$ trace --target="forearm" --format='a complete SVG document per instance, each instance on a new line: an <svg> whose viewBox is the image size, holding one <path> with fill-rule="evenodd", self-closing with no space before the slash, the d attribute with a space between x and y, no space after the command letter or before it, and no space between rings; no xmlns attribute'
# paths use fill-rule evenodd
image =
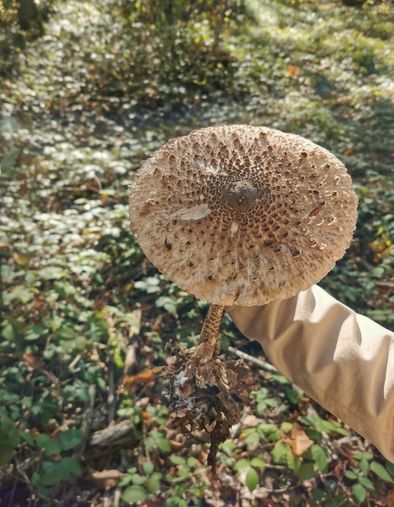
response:
<svg viewBox="0 0 394 507"><path fill-rule="evenodd" d="M272 303L264 307L234 307L226 309L237 326L246 336L260 342L271 361L280 371L320 404L374 444L388 460L394 462L394 334L371 320L358 314L336 300L317 285L293 298Z"/></svg>

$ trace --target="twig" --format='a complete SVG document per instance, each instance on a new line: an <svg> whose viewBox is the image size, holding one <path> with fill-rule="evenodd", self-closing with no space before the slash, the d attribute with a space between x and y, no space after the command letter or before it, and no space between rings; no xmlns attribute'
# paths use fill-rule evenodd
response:
<svg viewBox="0 0 394 507"><path fill-rule="evenodd" d="M108 381L109 386L108 384L109 389L107 401L108 405L108 424L112 423L115 417L115 405L116 401L115 396L115 389L114 370L113 365L110 361L108 375L109 376Z"/></svg>
<svg viewBox="0 0 394 507"><path fill-rule="evenodd" d="M61 507L62 503L54 498L50 498L42 494L38 493L33 487L29 478L26 473L22 470L20 470L16 469L17 474L21 477L23 482L24 482L29 490L31 495L35 495L36 496L41 500L51 505Z"/></svg>
<svg viewBox="0 0 394 507"><path fill-rule="evenodd" d="M9 507L13 507L13 503L16 490L16 488L18 481L17 477L15 477L9 501L8 506Z"/></svg>
<svg viewBox="0 0 394 507"><path fill-rule="evenodd" d="M121 493L119 489L116 489L114 493L113 500L113 507L119 507L121 497Z"/></svg>
<svg viewBox="0 0 394 507"><path fill-rule="evenodd" d="M87 408L83 422L83 434L82 441L79 453L81 457L84 453L86 448L89 440L89 436L93 418L93 414L95 402L96 394L96 385L92 383L89 387L89 407Z"/></svg>
<svg viewBox="0 0 394 507"><path fill-rule="evenodd" d="M247 361L251 362L255 364L261 368L269 372L276 373L279 371L276 368L270 364L266 362L256 358L244 352L234 348L234 347L229 346L228 350L241 358Z"/></svg>
<svg viewBox="0 0 394 507"><path fill-rule="evenodd" d="M70 371L75 372L75 370L74 369L77 364L81 358L82 357L81 354L78 353L73 359L69 365L68 367Z"/></svg>
<svg viewBox="0 0 394 507"><path fill-rule="evenodd" d="M204 439L197 435L194 435L184 424L180 424L180 426L182 429L182 433L190 437L194 440L203 445L204 445L208 442L204 440Z"/></svg>
<svg viewBox="0 0 394 507"><path fill-rule="evenodd" d="M300 484L296 484L298 485L293 486L276 489L272 489L262 488L265 492L271 495L278 495L290 493L302 488L303 490L303 486Z"/></svg>
<svg viewBox="0 0 394 507"><path fill-rule="evenodd" d="M288 470L288 468L287 467L283 465L279 465L265 464L265 469L272 470Z"/></svg>
<svg viewBox="0 0 394 507"><path fill-rule="evenodd" d="M18 464L18 470L23 470L25 471L34 466L41 461L41 454L37 454L34 456L30 456L23 461L19 463Z"/></svg>

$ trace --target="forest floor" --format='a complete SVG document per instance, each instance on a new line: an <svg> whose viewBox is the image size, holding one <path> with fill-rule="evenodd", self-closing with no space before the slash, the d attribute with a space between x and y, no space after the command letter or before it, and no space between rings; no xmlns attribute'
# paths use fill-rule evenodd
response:
<svg viewBox="0 0 394 507"><path fill-rule="evenodd" d="M394 325L394 170L393 18L389 3L377 2L354 8L333 0L297 2L250 0L238 28L224 30L220 48L202 73L183 75L179 67L159 76L160 57L155 71L129 64L134 50L114 36L122 27L115 12L95 2L54 2L42 36L27 41L25 49L9 53L0 93L1 177L0 254L1 267L0 416L0 503L1 507L145 505L149 507L315 505L331 506L364 505L394 506L394 468L375 448L305 396L281 374L264 369L265 356L260 346L242 337L228 317L224 318L222 347L225 358L235 359L235 348L262 362L264 367L248 362L261 386L220 451L217 477L213 478L206 464L208 444L175 433L166 427L168 410L163 402L163 384L155 368L166 364L165 344L172 338L189 347L195 343L208 305L185 293L151 267L134 241L128 223L127 187L142 161L167 140L199 127L227 123L264 125L305 136L336 154L350 170L359 199L359 221L351 249L321 284L330 293L359 312L392 329ZM202 40L210 41L202 22ZM187 66L195 55L185 55Z"/></svg>

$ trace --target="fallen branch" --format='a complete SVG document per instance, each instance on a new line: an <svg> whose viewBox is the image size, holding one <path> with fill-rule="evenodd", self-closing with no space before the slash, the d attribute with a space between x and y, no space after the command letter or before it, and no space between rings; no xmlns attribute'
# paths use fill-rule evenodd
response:
<svg viewBox="0 0 394 507"><path fill-rule="evenodd" d="M229 346L228 350L236 355L241 358L252 363L269 372L275 373L279 372L278 371L275 367L268 363L262 360L256 358L244 352L234 348L234 347Z"/></svg>
<svg viewBox="0 0 394 507"><path fill-rule="evenodd" d="M136 443L135 434L135 430L134 426L132 422L128 420L124 420L109 427L96 431L92 436L89 442L89 447L108 447L116 445L120 445L126 442L131 446Z"/></svg>

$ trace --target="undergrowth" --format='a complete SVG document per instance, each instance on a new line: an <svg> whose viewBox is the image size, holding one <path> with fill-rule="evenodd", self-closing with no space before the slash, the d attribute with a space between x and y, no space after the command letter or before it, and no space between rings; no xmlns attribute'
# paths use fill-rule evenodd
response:
<svg viewBox="0 0 394 507"><path fill-rule="evenodd" d="M294 132L325 146L343 160L352 175L360 202L358 227L351 248L321 285L343 302L388 327L393 327L394 289L394 192L393 163L392 37L394 25L387 2L367 2L355 7L331 0L320 2L251 0L243 4L211 1L204 11L203 3L175 2L179 9L160 14L150 2L52 2L43 35L25 39L23 47L6 48L2 70L1 105L1 184L0 247L1 273L0 411L0 504L5 506L108 505L108 501L152 506L246 505L394 505L394 469L376 449L306 397L280 374L251 366L261 386L229 440L221 446L217 479L212 479L206 466L207 443L186 438L166 428L168 409L163 405L159 369L165 362L164 344L174 338L188 347L194 344L207 307L159 275L143 256L129 231L126 190L142 160L167 140L196 128L223 123L252 123ZM223 347L226 358L234 358L229 345L264 359L262 348L242 337L227 317L224 323ZM17 37L20 30L11 18L6 28ZM124 374L126 389L118 392Z"/></svg>

